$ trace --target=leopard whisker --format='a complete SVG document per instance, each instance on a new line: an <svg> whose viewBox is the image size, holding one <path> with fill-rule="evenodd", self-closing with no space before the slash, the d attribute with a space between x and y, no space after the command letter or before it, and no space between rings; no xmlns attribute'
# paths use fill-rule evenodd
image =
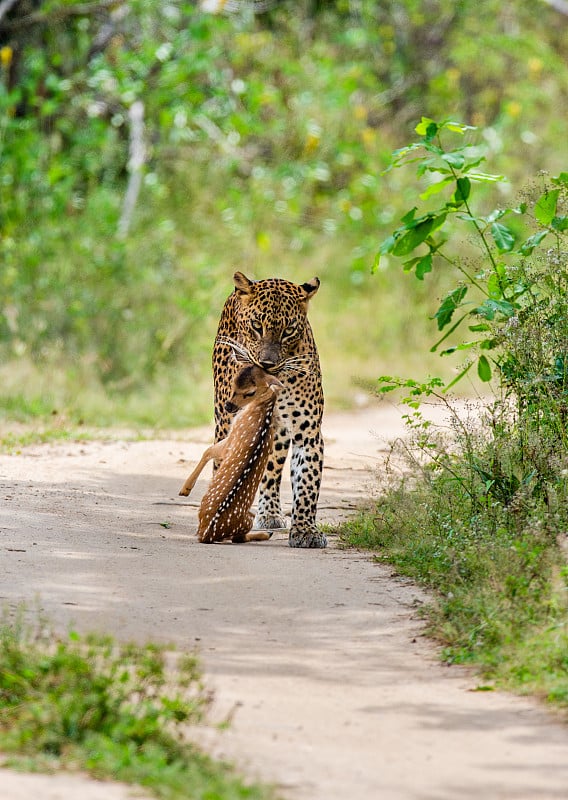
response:
<svg viewBox="0 0 568 800"><path fill-rule="evenodd" d="M295 374L300 374L304 375L307 374L307 370L302 367L298 366L290 365L286 365L278 369L278 373L283 373L283 372Z"/></svg>
<svg viewBox="0 0 568 800"><path fill-rule="evenodd" d="M216 340L218 343L226 345L230 347L232 352L231 356L233 361L242 364L250 364L258 366L262 368L258 361L254 359L248 349L238 341L230 337L218 336Z"/></svg>
<svg viewBox="0 0 568 800"><path fill-rule="evenodd" d="M313 353L308 353L290 357L281 362L275 369L276 372L286 372L306 375L308 371L308 368L313 361Z"/></svg>

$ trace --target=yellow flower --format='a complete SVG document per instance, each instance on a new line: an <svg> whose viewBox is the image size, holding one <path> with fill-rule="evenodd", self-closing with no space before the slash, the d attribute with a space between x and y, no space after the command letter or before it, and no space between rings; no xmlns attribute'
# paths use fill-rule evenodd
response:
<svg viewBox="0 0 568 800"><path fill-rule="evenodd" d="M542 60L536 57L530 57L527 63L529 74L533 77L538 77L542 71L543 67L543 63Z"/></svg>
<svg viewBox="0 0 568 800"><path fill-rule="evenodd" d="M353 108L355 119L359 121L366 120L367 118L367 110L365 106L358 104Z"/></svg>
<svg viewBox="0 0 568 800"><path fill-rule="evenodd" d="M519 117L522 112L522 107L520 103L516 101L511 101L506 104L505 108L506 112L509 116L514 118Z"/></svg>
<svg viewBox="0 0 568 800"><path fill-rule="evenodd" d="M319 147L320 141L320 134L314 131L310 131L307 136L304 146L304 152L308 154L314 152Z"/></svg>
<svg viewBox="0 0 568 800"><path fill-rule="evenodd" d="M12 48L9 46L3 46L0 50L0 63L4 68L8 68L12 62L13 52Z"/></svg>
<svg viewBox="0 0 568 800"><path fill-rule="evenodd" d="M256 236L256 241L257 245L260 250L266 251L270 250L271 244L271 239L269 234L263 231L259 231Z"/></svg>
<svg viewBox="0 0 568 800"><path fill-rule="evenodd" d="M376 144L377 134L375 130L366 126L361 133L361 137L363 141L364 146L368 149L372 149Z"/></svg>

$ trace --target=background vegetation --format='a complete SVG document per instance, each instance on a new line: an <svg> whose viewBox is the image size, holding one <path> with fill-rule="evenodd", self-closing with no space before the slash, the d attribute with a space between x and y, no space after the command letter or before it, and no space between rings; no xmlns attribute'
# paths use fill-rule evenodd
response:
<svg viewBox="0 0 568 800"><path fill-rule="evenodd" d="M370 273L377 245L414 200L416 187L401 173L382 174L392 153L422 116L456 118L479 127L475 142L485 148L492 167L509 175L511 183L486 192L492 208L502 196L509 205L526 182L542 170L560 172L568 134L568 19L550 2L482 2L435 0L263 2L218 2L233 13L211 15L192 2L34 0L0 3L0 368L2 412L7 419L48 418L55 410L64 424L133 422L153 426L189 425L210 416L209 353L217 319L236 267L256 277L275 275L301 281L318 273L323 285L312 306L330 403L350 405L358 391L353 379L373 379L384 371L424 370L427 321L449 280L442 270L422 282L410 281L387 255L374 275Z"/></svg>
<svg viewBox="0 0 568 800"><path fill-rule="evenodd" d="M399 168L417 167L419 183L427 176L435 178L420 195L421 207L412 207L380 248L379 258L390 253L420 280L440 267L452 273L458 284L450 287L433 316L439 337L433 349L466 357L457 376L446 385L439 377L424 381L385 376L380 380L382 392L404 387L410 440L394 445L381 499L342 531L345 542L377 550L401 571L435 591L428 611L431 632L444 643L447 660L479 664L487 677L523 691L535 692L568 708L568 450L568 310L567 306L568 214L568 171L545 179L514 208L504 206L479 215L477 187L500 179L481 170L477 151L462 142L467 131L463 126L424 119L417 127L420 139L397 151L393 165ZM450 399L447 392L475 368L481 381L495 385L493 398L468 406ZM423 413L423 403L434 400L445 405L450 429L433 426ZM459 245L464 236L470 239L471 253Z"/></svg>

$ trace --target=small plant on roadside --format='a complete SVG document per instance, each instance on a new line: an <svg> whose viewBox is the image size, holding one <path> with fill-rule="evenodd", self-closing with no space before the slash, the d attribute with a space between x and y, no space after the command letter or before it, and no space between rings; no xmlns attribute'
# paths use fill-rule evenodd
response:
<svg viewBox="0 0 568 800"><path fill-rule="evenodd" d="M433 316L442 335L430 350L446 356L457 352L473 354L446 390L463 378L475 363L480 380L487 383L492 377L492 363L500 372L504 381L515 385L515 363L508 358L505 333L512 320L533 316L537 308L551 325L566 316L566 233L568 229L568 215L561 210L568 197L568 172L551 179L550 183L532 204L524 201L517 206L494 209L488 214L481 214L474 209L472 194L476 185L503 182L505 178L477 169L484 159L479 148L468 143L452 146L446 144L444 135L456 134L462 137L473 128L453 122L438 123L424 117L416 129L422 140L394 152L392 168L418 162L417 177L430 176L429 186L419 195L424 204L430 204L432 198L444 193L448 198L433 209L424 209L417 217L418 208L414 207L402 217L402 224L381 245L374 266L387 254L403 259L403 268L421 280L435 268L455 271L458 282L444 297ZM528 260L547 238L552 269L546 276ZM465 326L469 332L467 340L438 350L455 332ZM463 252L463 247L450 249L458 236L464 241L472 241L478 255ZM555 366L548 378L556 380L565 354L561 351L552 354ZM522 224L523 219L538 229L528 232Z"/></svg>
<svg viewBox="0 0 568 800"><path fill-rule="evenodd" d="M13 754L12 763L28 763L31 757L40 768L63 766L86 770L100 778L105 777L142 785L163 798L268 798L271 794L259 787L247 787L224 765L215 762L198 751L187 739L188 727L205 723L211 697L203 682L198 662L194 655L182 655L158 645L119 644L109 637L79 635L73 631L65 638L58 638L41 619L35 629L25 623L21 613L15 623L4 620L0 627L0 751Z"/></svg>

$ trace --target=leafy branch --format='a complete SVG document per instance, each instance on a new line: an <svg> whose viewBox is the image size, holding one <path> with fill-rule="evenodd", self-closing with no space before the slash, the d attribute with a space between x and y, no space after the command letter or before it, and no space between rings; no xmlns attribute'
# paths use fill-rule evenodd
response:
<svg viewBox="0 0 568 800"><path fill-rule="evenodd" d="M478 148L467 143L452 146L446 142L476 129L453 121L436 122L424 116L416 129L420 140L395 151L389 170L415 164L418 179L428 175L431 181L419 197L424 203L441 194L446 199L437 208L420 213L416 205L401 218L401 225L381 244L375 260L374 269L378 268L382 259L389 255L403 259L404 272L413 272L418 280L422 280L439 264L454 267L460 276L460 283L446 294L433 316L442 335L430 349L433 353L462 325L467 324L470 332L481 335L472 341L464 341L440 351L441 356L470 350L475 356L478 377L484 382L490 381L493 373L491 362L499 367L501 362L499 327L519 313L534 292L530 281L520 279L512 268L518 260L531 255L547 236L553 235L557 238L568 229L568 216L559 213L559 202L568 188L568 172L551 179L555 188L547 188L530 210L525 202L517 207L500 208L483 217L475 212L471 197L475 186L505 181L503 176L482 171L478 168L485 158ZM479 243L485 264L475 275L466 267L460 257L449 252L447 244L454 229L447 230L452 219L472 230ZM519 243L515 230L505 219L522 217L537 224L540 228ZM445 390L450 388L469 372L475 360L470 360ZM471 290L477 290L482 300L471 299Z"/></svg>

